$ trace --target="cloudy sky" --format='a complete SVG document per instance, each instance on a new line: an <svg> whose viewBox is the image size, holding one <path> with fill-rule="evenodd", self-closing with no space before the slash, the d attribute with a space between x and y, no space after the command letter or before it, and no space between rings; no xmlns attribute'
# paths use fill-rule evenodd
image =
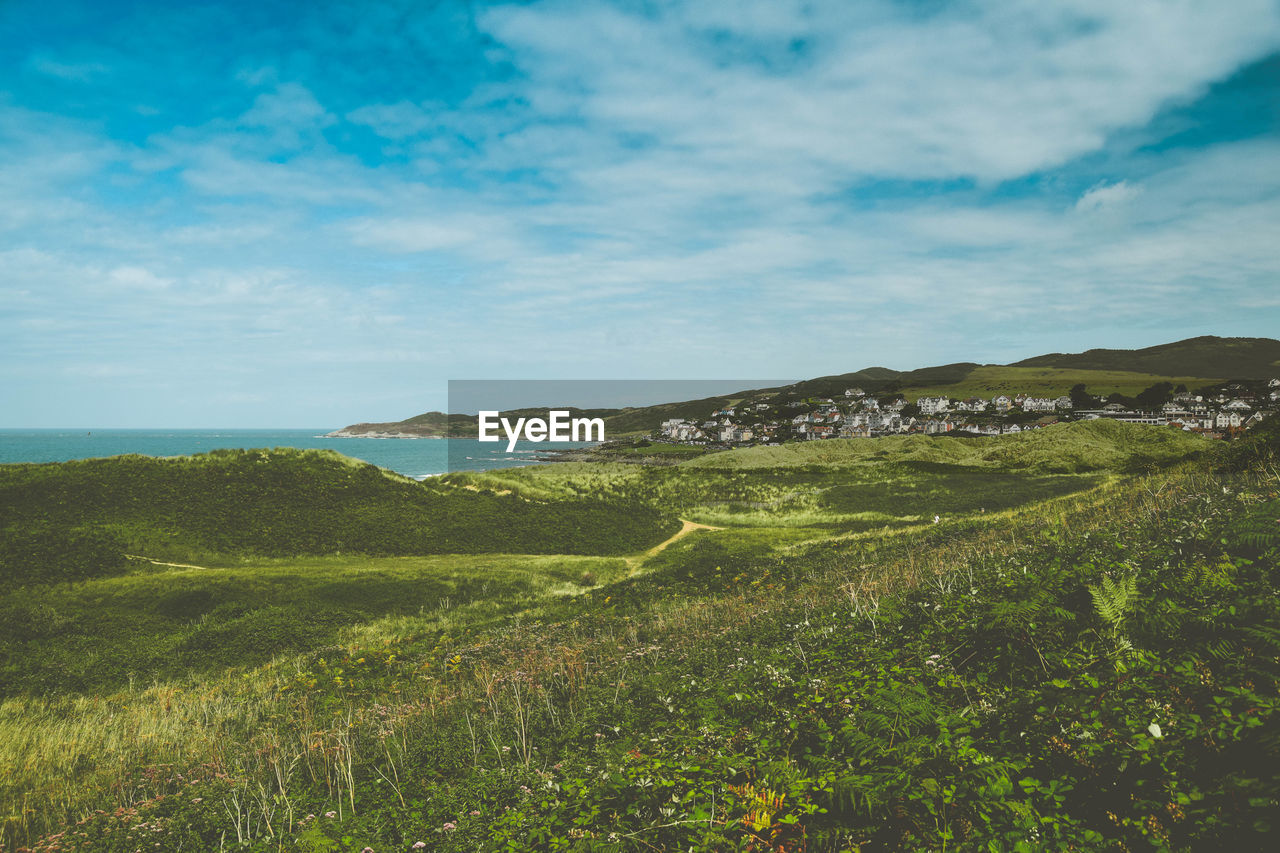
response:
<svg viewBox="0 0 1280 853"><path fill-rule="evenodd" d="M881 365L903 369L960 360L1002 362L1049 351L1150 345L1199 334L1276 336L1280 326L1280 5L1274 0L906 2L546 2L59 3L0 2L0 426L324 426L403 417L444 405L446 379L812 376Z"/></svg>

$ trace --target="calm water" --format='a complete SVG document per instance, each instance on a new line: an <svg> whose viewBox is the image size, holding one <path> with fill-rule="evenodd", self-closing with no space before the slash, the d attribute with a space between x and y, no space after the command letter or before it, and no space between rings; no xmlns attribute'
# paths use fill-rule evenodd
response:
<svg viewBox="0 0 1280 853"><path fill-rule="evenodd" d="M280 447L329 449L418 479L452 470L488 470L536 463L547 449L589 446L583 443L519 443L512 455L505 452L506 442L484 443L472 440L324 438L325 429L304 430L24 430L0 429L0 463L54 462L134 453L162 457L194 454L220 448L265 448Z"/></svg>

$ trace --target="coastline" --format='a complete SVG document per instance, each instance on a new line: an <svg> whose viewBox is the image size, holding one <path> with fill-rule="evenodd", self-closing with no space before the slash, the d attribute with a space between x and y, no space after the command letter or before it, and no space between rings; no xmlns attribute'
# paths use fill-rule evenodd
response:
<svg viewBox="0 0 1280 853"><path fill-rule="evenodd" d="M428 435L400 432L354 432L343 429L324 434L323 438L353 438L376 439L434 439L438 440L448 438L441 435Z"/></svg>

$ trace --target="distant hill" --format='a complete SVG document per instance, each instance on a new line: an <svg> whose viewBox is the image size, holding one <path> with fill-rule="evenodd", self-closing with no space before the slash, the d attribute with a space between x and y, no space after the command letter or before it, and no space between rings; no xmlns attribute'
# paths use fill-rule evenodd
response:
<svg viewBox="0 0 1280 853"><path fill-rule="evenodd" d="M449 424L450 420L460 424L464 422L474 430L474 418L467 419L463 416L456 416L452 419L443 412L432 411L398 422L370 422L353 424L328 434L329 437L371 437L376 436L438 438L446 437L449 433Z"/></svg>
<svg viewBox="0 0 1280 853"><path fill-rule="evenodd" d="M1227 338L1212 336L1202 336L1171 343L1134 350L1112 349L1093 349L1077 354L1052 353L1020 361L1010 366L1023 367L1048 367L1096 370L1115 370L1167 375L1211 376L1226 379L1260 379L1280 376L1280 340L1265 338Z"/></svg>
<svg viewBox="0 0 1280 853"><path fill-rule="evenodd" d="M431 411L399 422L357 423L329 433L325 437L381 437L404 438L438 438L459 437L474 438L477 433L478 417L473 415L453 414ZM558 407L570 413L570 417L608 418L640 410L626 409L581 409L573 407ZM503 417L546 417L546 408L527 408L503 411ZM610 433L617 431L609 428Z"/></svg>
<svg viewBox="0 0 1280 853"><path fill-rule="evenodd" d="M1137 350L1097 349L1075 354L1051 353L1005 365L985 365L968 361L904 371L876 366L849 373L820 377L777 388L751 389L734 394L634 408L571 410L577 416L604 417L608 437L652 431L668 418L706 418L711 412L749 400L779 405L798 400L842 396L845 389L856 387L872 395L901 394L912 401L926 395L942 395L959 398L1023 392L1037 396L1060 396L1077 384L1084 384L1091 393L1102 397L1116 392L1130 397L1157 383L1166 382L1198 389L1230 379L1260 379L1280 376L1280 340L1265 338L1228 338L1204 336ZM330 434L336 436L475 437L476 417L429 412L400 422L354 424ZM545 409L522 409L510 414L532 416L545 415Z"/></svg>

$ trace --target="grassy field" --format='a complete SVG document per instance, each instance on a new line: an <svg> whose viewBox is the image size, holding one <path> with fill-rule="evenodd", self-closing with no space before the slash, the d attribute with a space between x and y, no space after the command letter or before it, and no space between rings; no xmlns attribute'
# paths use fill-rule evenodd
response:
<svg viewBox="0 0 1280 853"><path fill-rule="evenodd" d="M550 596L574 595L625 575L627 562L620 558L494 554L482 556L370 557L330 557L261 561L225 568L176 568L135 561L131 573L69 585L41 586L10 597L0 612L0 697L51 691L97 691L118 689L131 683L201 676L226 669L258 666L278 656L333 644L345 628L392 616L447 616L450 623L475 627L500 621Z"/></svg>
<svg viewBox="0 0 1280 853"><path fill-rule="evenodd" d="M1166 463L1209 448L1212 443L1196 435L1173 430L1152 430L1140 425L1103 420L1058 425L1014 435L971 438L947 437L943 440L923 435L888 437L871 441L863 439L839 439L756 447L703 457L684 463L689 467L733 470L811 466L878 465L897 462L915 462L1058 473L1135 469L1144 465Z"/></svg>
<svg viewBox="0 0 1280 853"><path fill-rule="evenodd" d="M749 448L700 456L670 467L574 463L452 476L445 482L502 490L542 500L601 494L621 503L641 503L710 525L809 528L829 534L917 524L941 516L953 517L1000 510L1089 489L1118 474L1186 459L1210 449L1213 443L1194 435L1109 421L1094 421L999 437L963 438L917 436L821 441Z"/></svg>
<svg viewBox="0 0 1280 853"><path fill-rule="evenodd" d="M1170 381L1174 386L1185 385L1190 389L1212 385L1222 379L1190 376L1172 376L1126 371L1077 368L997 366L979 366L955 383L912 387L904 393L912 401L924 396L946 396L956 398L980 397L988 399L1001 394L1027 393L1034 396L1055 398L1068 393L1073 386L1082 382L1091 394L1101 397L1114 393L1133 396L1157 383Z"/></svg>
<svg viewBox="0 0 1280 853"><path fill-rule="evenodd" d="M258 550L219 551L220 563L176 568L132 559L97 578L3 587L5 697L0 703L0 826L8 849L304 851L534 849L968 850L1017 849L1259 849L1277 812L1279 642L1277 437L1224 451L1154 428L1090 424L995 440L861 441L735 451L664 467L570 463L441 478L428 487L382 478L465 510L468 495L535 507L555 520L632 508L643 518L630 544L585 554L505 552L506 534L473 533L471 554L263 556ZM147 531L144 544L176 518L158 503L135 513L40 504L25 490L21 523ZM219 518L219 502L274 479L271 457L233 490L204 496L203 517ZM45 480L73 485L88 469L56 465ZM659 547L680 525L677 517L715 524ZM194 553L208 545L193 522L176 536Z"/></svg>
<svg viewBox="0 0 1280 853"><path fill-rule="evenodd" d="M486 491L440 487L433 481L420 483L329 451L272 450L226 451L172 459L129 456L45 465L0 465L0 496L6 530L102 531L118 538L127 552L169 561L219 565L241 558L352 553L378 555L491 552L593 554L629 553L668 537L680 524L649 507L594 499L539 501Z"/></svg>

